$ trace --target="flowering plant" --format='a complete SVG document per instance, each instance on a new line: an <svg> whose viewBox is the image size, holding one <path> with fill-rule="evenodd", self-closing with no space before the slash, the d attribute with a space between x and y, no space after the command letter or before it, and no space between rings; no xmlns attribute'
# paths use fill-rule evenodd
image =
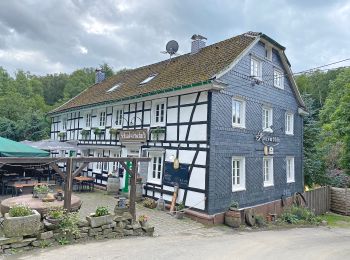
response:
<svg viewBox="0 0 350 260"><path fill-rule="evenodd" d="M148 216L146 215L141 215L138 217L138 221L140 222L144 222L148 221Z"/></svg>

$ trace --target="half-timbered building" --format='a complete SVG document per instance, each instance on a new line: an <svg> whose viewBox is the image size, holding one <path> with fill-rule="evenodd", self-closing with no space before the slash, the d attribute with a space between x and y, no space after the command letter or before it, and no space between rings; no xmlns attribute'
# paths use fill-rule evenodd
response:
<svg viewBox="0 0 350 260"><path fill-rule="evenodd" d="M303 132L302 115L306 113L304 104L301 98L292 74L289 62L284 52L285 48L264 34L249 32L206 47L203 37L193 38L191 52L165 61L130 70L125 70L105 80L101 71L97 71L96 83L75 97L51 112L51 139L77 140L81 155L103 157L148 156L152 158L151 163L139 166L139 173L143 178L145 196L155 198L162 196L166 201L170 201L175 185L179 186L177 203L182 203L196 211L211 215L223 212L230 206L231 201L238 201L242 208L279 199L283 196L288 196L303 189L302 159L302 136ZM105 185L109 171L118 170L118 164L96 163L89 165L86 175L95 177L97 184ZM127 182L125 173L121 177L122 189Z"/></svg>

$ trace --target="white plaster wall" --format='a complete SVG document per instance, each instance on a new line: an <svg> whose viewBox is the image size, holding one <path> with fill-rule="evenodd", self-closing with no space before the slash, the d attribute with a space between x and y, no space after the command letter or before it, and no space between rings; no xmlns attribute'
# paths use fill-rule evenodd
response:
<svg viewBox="0 0 350 260"><path fill-rule="evenodd" d="M180 104L183 105L183 104L187 104L194 103L197 95L197 93L192 93L194 94L189 94L181 96Z"/></svg>
<svg viewBox="0 0 350 260"><path fill-rule="evenodd" d="M206 124L202 124L198 125L192 125L190 131L189 136L189 140L196 141L203 141L207 140L207 129Z"/></svg>
<svg viewBox="0 0 350 260"><path fill-rule="evenodd" d="M190 207L195 206L195 208L198 208L204 210L205 208L205 195L204 193L200 193L192 191L188 191L187 194L186 203L185 201L185 206Z"/></svg>
<svg viewBox="0 0 350 260"><path fill-rule="evenodd" d="M177 115L178 109L176 108L171 108L167 110L167 123L177 123Z"/></svg>
<svg viewBox="0 0 350 260"><path fill-rule="evenodd" d="M193 107L194 106L189 106L187 107L181 107L180 110L180 122L189 122Z"/></svg>
<svg viewBox="0 0 350 260"><path fill-rule="evenodd" d="M192 171L189 183L189 187L197 188L205 190L205 168L198 168L194 167Z"/></svg>
<svg viewBox="0 0 350 260"><path fill-rule="evenodd" d="M177 126L167 126L167 140L172 141L176 141L177 139Z"/></svg>
<svg viewBox="0 0 350 260"><path fill-rule="evenodd" d="M206 121L207 119L207 104L202 104L204 105L197 105L196 107L192 121Z"/></svg>

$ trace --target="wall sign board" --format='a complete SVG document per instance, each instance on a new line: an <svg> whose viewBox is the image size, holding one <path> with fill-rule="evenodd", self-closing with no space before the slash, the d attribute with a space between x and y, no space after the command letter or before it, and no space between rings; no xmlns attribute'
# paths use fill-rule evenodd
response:
<svg viewBox="0 0 350 260"><path fill-rule="evenodd" d="M186 188L188 187L189 179L189 169L190 165L186 164L180 163L180 166L176 171L173 167L173 163L171 162L165 162L164 168L165 167L163 179L163 184L166 185L172 186L177 185L181 188Z"/></svg>
<svg viewBox="0 0 350 260"><path fill-rule="evenodd" d="M147 135L148 137L147 129L135 129L131 130L122 130L118 133L120 133L120 141L123 143L129 143L146 142L147 140Z"/></svg>

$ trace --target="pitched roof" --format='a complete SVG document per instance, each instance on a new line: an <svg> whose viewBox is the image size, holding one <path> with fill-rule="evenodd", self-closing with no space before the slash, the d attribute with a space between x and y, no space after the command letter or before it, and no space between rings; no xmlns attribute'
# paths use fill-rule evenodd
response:
<svg viewBox="0 0 350 260"><path fill-rule="evenodd" d="M121 72L98 84L93 85L78 95L59 107L49 113L55 113L86 105L102 103L108 101L119 100L133 96L140 96L147 93L164 90L181 86L189 85L210 80L214 75L229 66L256 38L246 34L242 34L206 47L202 49L196 54L185 54L171 59L171 61L167 60L161 62L138 68ZM152 74L158 74L152 80L145 84L140 85L140 83ZM113 91L106 92L117 84L121 85Z"/></svg>

